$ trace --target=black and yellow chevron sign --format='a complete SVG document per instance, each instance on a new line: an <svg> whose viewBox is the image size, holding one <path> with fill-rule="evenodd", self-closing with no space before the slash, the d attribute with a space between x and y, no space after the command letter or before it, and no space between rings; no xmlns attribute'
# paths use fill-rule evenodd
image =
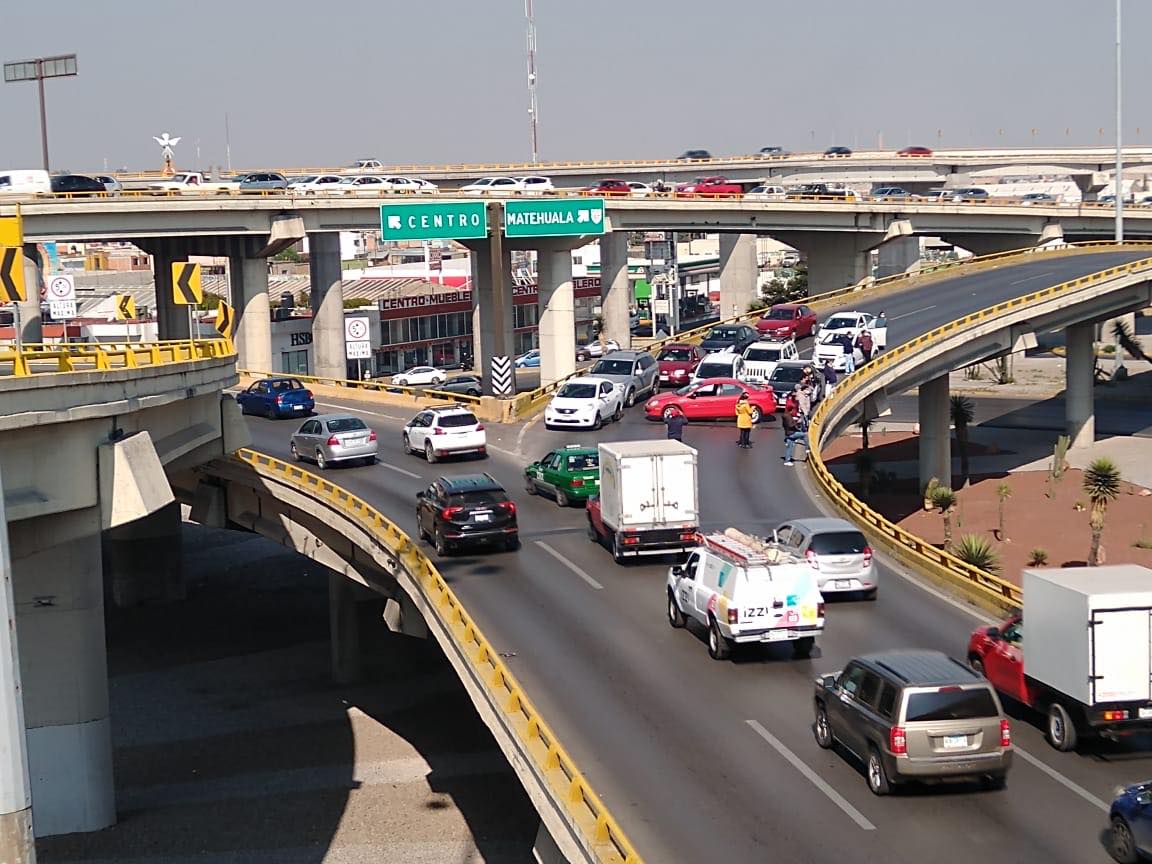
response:
<svg viewBox="0 0 1152 864"><path fill-rule="evenodd" d="M26 295L24 275L24 259L22 247L9 247L0 247L0 303L6 303L26 300Z"/></svg>
<svg viewBox="0 0 1152 864"><path fill-rule="evenodd" d="M234 308L222 301L217 308L216 320L214 325L217 332L226 339L231 340L235 316Z"/></svg>
<svg viewBox="0 0 1152 864"><path fill-rule="evenodd" d="M201 265L197 263L181 262L172 262L173 302L177 305L196 305L202 303L203 295L201 283Z"/></svg>
<svg viewBox="0 0 1152 864"><path fill-rule="evenodd" d="M135 319L137 313L135 299L130 295L117 295L115 301L116 320L131 320Z"/></svg>

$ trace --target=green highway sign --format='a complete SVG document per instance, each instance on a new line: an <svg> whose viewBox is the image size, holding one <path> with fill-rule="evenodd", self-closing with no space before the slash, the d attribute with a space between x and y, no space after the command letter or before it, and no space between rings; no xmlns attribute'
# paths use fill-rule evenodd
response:
<svg viewBox="0 0 1152 864"><path fill-rule="evenodd" d="M382 240L431 240L454 239L482 239L488 236L485 202L479 201L469 202L393 204L380 205Z"/></svg>
<svg viewBox="0 0 1152 864"><path fill-rule="evenodd" d="M505 237L519 237L602 235L605 231L604 199L599 198L511 200L504 204Z"/></svg>

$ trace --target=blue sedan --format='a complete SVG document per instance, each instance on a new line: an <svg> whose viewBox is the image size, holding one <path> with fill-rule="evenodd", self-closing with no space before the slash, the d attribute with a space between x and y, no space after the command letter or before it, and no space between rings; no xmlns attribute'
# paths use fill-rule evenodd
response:
<svg viewBox="0 0 1152 864"><path fill-rule="evenodd" d="M315 405L313 394L297 379L288 377L263 379L256 381L235 397L240 406L243 414L259 414L273 419L288 416L306 416L313 412Z"/></svg>
<svg viewBox="0 0 1152 864"><path fill-rule="evenodd" d="M1137 864L1142 856L1152 854L1152 781L1121 788L1110 807L1110 823L1109 852L1115 860L1124 864Z"/></svg>
<svg viewBox="0 0 1152 864"><path fill-rule="evenodd" d="M514 365L518 368L539 368L540 364L540 353L539 349L533 349L515 358Z"/></svg>

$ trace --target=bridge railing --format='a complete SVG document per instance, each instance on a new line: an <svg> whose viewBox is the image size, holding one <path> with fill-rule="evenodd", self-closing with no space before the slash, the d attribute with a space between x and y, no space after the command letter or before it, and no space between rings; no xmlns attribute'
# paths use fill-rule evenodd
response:
<svg viewBox="0 0 1152 864"><path fill-rule="evenodd" d="M239 369L238 374L252 378L279 377L292 377L304 383L310 383L321 386L328 386L357 391L405 395L434 402L480 405L481 396L437 389L433 386L421 386L397 385L382 379L372 379L360 380L321 376L301 375L289 373Z"/></svg>
<svg viewBox="0 0 1152 864"><path fill-rule="evenodd" d="M32 343L0 345L0 375L22 376L138 368L229 356L235 353L231 340L220 339L172 340L144 342Z"/></svg>
<svg viewBox="0 0 1152 864"><path fill-rule="evenodd" d="M437 568L418 543L371 504L333 483L297 466L251 450L240 450L235 456L261 475L287 485L331 507L364 529L398 560L421 592L425 608L438 620L472 670L474 679L482 684L489 708L518 744L519 754L563 810L569 825L574 828L590 860L610 864L641 864L642 860L623 831L555 734Z"/></svg>
<svg viewBox="0 0 1152 864"><path fill-rule="evenodd" d="M1146 258L1055 285L988 307L947 323L884 352L842 380L828 397L820 402L814 411L808 433L809 467L819 489L843 515L856 523L873 541L921 573L953 586L959 586L985 605L1005 610L1019 607L1023 600L1021 589L1015 584L965 562L890 521L853 495L832 473L821 456L821 449L837 433L836 423L881 386L876 381L885 376L890 378L895 369L917 363L927 348L957 337L965 331L1031 304L1063 296L1123 274L1152 268L1152 258ZM1124 248L1152 251L1152 243L1125 243Z"/></svg>

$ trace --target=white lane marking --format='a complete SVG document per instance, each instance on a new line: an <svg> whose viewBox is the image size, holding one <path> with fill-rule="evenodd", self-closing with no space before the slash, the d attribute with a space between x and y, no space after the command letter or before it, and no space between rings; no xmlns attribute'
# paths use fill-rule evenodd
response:
<svg viewBox="0 0 1152 864"><path fill-rule="evenodd" d="M603 585L578 566L569 560L561 553L545 541L535 540L534 543L544 551L556 559L595 589L599 590L603 590Z"/></svg>
<svg viewBox="0 0 1152 864"><path fill-rule="evenodd" d="M993 617L963 601L958 600L914 577L899 570L894 560L885 554L884 558L888 563L889 571L903 579L912 585L967 614L978 621L990 625L998 623L1004 619Z"/></svg>
<svg viewBox="0 0 1152 864"><path fill-rule="evenodd" d="M1017 755L1089 803L1105 813L1110 812L1110 807L1107 803L1028 752L1022 749L1018 745L1013 747Z"/></svg>
<svg viewBox="0 0 1152 864"><path fill-rule="evenodd" d="M888 318L889 321L899 320L922 312L937 308L937 305L931 305L910 312Z"/></svg>
<svg viewBox="0 0 1152 864"><path fill-rule="evenodd" d="M418 474L396 466L385 463L378 463L384 468L401 474L410 478L421 480L423 475Z"/></svg>
<svg viewBox="0 0 1152 864"><path fill-rule="evenodd" d="M1010 282L1009 285L1017 285L1038 279L1050 277L1054 275L1053 273L1042 273Z"/></svg>
<svg viewBox="0 0 1152 864"><path fill-rule="evenodd" d="M755 719L745 720L749 726L819 790L822 792L862 829L868 831L876 830L875 826L859 811L792 751Z"/></svg>
<svg viewBox="0 0 1152 864"><path fill-rule="evenodd" d="M531 427L542 418L544 412L539 412L527 422L523 426L517 435L515 455L520 456L523 452L523 443L524 437Z"/></svg>
<svg viewBox="0 0 1152 864"><path fill-rule="evenodd" d="M357 414L363 414L397 420L402 420L406 419L405 417L364 409L357 407L352 407L346 404L342 404L319 402L314 403L320 406L331 408L338 408L348 413Z"/></svg>

